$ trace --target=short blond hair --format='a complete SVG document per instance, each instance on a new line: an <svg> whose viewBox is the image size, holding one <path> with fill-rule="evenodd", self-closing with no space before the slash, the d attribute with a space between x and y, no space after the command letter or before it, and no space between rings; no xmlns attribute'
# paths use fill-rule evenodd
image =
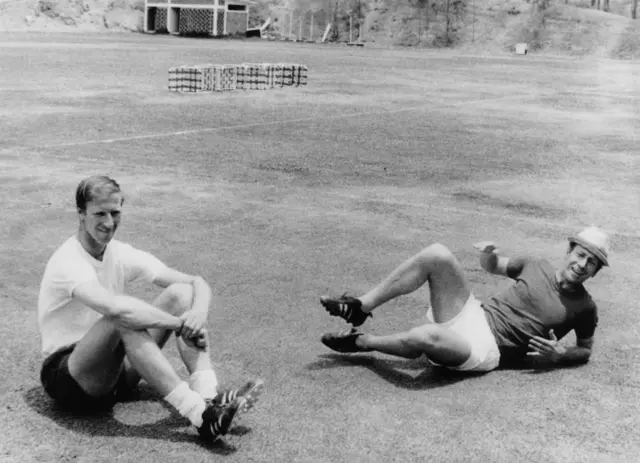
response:
<svg viewBox="0 0 640 463"><path fill-rule="evenodd" d="M92 176L82 180L78 185L76 191L76 205L79 211L85 211L87 204L95 199L98 195L110 195L114 193L122 193L120 186L115 180L107 176ZM124 198L122 195L122 202L124 202Z"/></svg>

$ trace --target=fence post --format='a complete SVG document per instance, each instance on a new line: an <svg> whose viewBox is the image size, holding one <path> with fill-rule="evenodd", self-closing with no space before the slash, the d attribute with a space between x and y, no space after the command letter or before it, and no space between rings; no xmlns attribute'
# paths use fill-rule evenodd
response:
<svg viewBox="0 0 640 463"><path fill-rule="evenodd" d="M302 40L302 36L303 20L305 19L306 15L304 15L300 18L299 23L299 33L297 39L298 40Z"/></svg>

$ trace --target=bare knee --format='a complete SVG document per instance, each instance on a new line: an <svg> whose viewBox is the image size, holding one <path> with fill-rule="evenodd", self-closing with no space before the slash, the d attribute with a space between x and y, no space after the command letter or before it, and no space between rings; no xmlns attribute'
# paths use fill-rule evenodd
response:
<svg viewBox="0 0 640 463"><path fill-rule="evenodd" d="M443 338L434 325L425 325L411 329L408 333L406 341L408 346L412 348L423 352L427 352L432 350L440 345Z"/></svg>
<svg viewBox="0 0 640 463"><path fill-rule="evenodd" d="M455 257L451 251L444 245L439 243L435 243L423 249L419 254L420 258L429 263L434 263L453 262L455 259Z"/></svg>
<svg viewBox="0 0 640 463"><path fill-rule="evenodd" d="M166 288L165 292L170 308L180 314L185 311L191 309L193 298L193 287L191 284L183 283L175 283Z"/></svg>

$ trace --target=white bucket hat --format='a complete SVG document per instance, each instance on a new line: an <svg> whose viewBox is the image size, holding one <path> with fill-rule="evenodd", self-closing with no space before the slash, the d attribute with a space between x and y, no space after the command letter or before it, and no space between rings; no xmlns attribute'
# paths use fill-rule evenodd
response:
<svg viewBox="0 0 640 463"><path fill-rule="evenodd" d="M567 237L570 243L580 245L593 254L602 262L603 266L609 266L608 262L609 250L609 239L608 235L596 227L592 226L584 229L576 236Z"/></svg>

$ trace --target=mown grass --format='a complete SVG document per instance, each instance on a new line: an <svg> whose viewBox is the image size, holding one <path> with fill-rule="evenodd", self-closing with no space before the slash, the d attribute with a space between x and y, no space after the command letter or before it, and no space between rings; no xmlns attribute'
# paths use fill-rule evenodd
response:
<svg viewBox="0 0 640 463"><path fill-rule="evenodd" d="M447 52L421 53L268 43L191 40L165 37L13 34L3 39L0 56L8 71L0 76L2 99L0 134L5 235L0 247L4 273L0 283L3 309L0 398L3 413L1 459L8 461L297 461L632 461L640 448L631 437L638 425L638 314L634 306L637 289L639 205L636 148L638 90L630 84L638 70L633 64L516 57L478 58ZM40 360L35 308L39 281L48 255L76 228L72 189L83 176L106 172L121 181L127 198L120 238L151 251L171 265L206 276L221 298L210 319L217 373L224 384L236 384L255 374L265 378L268 390L256 410L242 420L225 441L214 448L200 447L193 433L145 387L137 400L118 405L111 417L75 419L54 409L37 383ZM409 255L435 240L447 244L463 262L478 297L485 297L508 283L480 272L471 243L493 238L505 253L536 253L559 263L565 249L564 236L595 221L611 231L614 242L613 265L588 286L601 309L594 360L586 366L569 370L511 369L469 379L431 368L424 360L407 362L379 355L335 356L318 343L320 334L343 326L325 314L316 302L322 293L363 292ZM301 62L310 66L309 86L257 93L178 95L165 91L168 66L206 62L259 62ZM381 334L412 327L423 318L428 292L420 291L388 304L364 328ZM182 374L174 347L166 352ZM151 298L153 291L134 287L134 293Z"/></svg>

